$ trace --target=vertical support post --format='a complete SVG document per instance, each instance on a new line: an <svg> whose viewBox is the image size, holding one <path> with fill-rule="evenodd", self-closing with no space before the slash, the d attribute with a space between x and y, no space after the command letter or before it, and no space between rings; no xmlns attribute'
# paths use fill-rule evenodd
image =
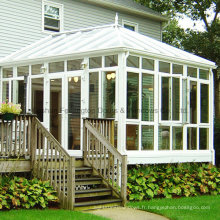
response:
<svg viewBox="0 0 220 220"><path fill-rule="evenodd" d="M114 128L115 124L114 126L114 121L109 122L111 123L111 133L110 142L112 145L113 147L114 145Z"/></svg>
<svg viewBox="0 0 220 220"><path fill-rule="evenodd" d="M122 158L122 162L121 175L122 176L121 181L121 191L122 205L125 206L127 199L127 157L125 154Z"/></svg>
<svg viewBox="0 0 220 220"><path fill-rule="evenodd" d="M67 195L68 207L66 207L70 210L73 210L74 209L75 197L75 157L70 157L68 167L67 173L68 171L67 188Z"/></svg>
<svg viewBox="0 0 220 220"><path fill-rule="evenodd" d="M31 142L30 147L31 145L30 150L31 164L31 168L32 170L34 169L35 157L36 145L37 141L36 143L37 133L37 129L35 125L36 125L35 119L33 116L31 126Z"/></svg>
<svg viewBox="0 0 220 220"><path fill-rule="evenodd" d="M83 157L85 162L87 158L87 131L85 126L86 120L87 119L83 119Z"/></svg>

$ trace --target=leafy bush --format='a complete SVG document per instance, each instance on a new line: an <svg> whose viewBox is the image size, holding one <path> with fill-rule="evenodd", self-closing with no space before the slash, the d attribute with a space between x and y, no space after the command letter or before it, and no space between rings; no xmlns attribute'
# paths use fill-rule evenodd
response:
<svg viewBox="0 0 220 220"><path fill-rule="evenodd" d="M185 163L181 164L175 164L140 166L140 165L128 170L128 176L127 191L129 200L135 200L139 201L145 199L151 199L157 197L164 197L168 198L186 196L186 197L207 194L215 195L220 194L220 169L215 167L210 164L204 164L194 163L188 164Z"/></svg>
<svg viewBox="0 0 220 220"><path fill-rule="evenodd" d="M0 177L0 209L6 209L19 208L19 207L27 209L35 207L45 208L50 204L59 202L58 201L58 197L57 199L56 193L50 185L48 181L43 181L36 179L28 180L25 178L20 177L16 177L16 176L11 178L9 177L4 176Z"/></svg>
<svg viewBox="0 0 220 220"><path fill-rule="evenodd" d="M216 166L220 167L220 143L219 145L220 141L220 119L215 118L217 119L215 119L214 130L214 142L215 154Z"/></svg>

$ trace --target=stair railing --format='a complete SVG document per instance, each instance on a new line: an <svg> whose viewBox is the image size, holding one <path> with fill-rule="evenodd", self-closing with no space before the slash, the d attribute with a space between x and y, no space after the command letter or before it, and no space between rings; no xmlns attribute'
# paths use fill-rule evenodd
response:
<svg viewBox="0 0 220 220"><path fill-rule="evenodd" d="M42 124L35 116L32 120L32 135L31 141L32 151L31 160L33 172L35 176L43 180L49 180L51 184L58 193L58 197L60 201L62 208L72 210L74 209L75 195L75 158L69 155L68 153L54 137Z"/></svg>
<svg viewBox="0 0 220 220"><path fill-rule="evenodd" d="M115 130L111 127L114 126L113 120L95 119L84 119L84 129L83 133L84 137L83 143L84 143L83 149L84 163L86 163L92 167L108 186L112 188L113 192L121 198L123 205L126 203L127 183L127 155L121 155L119 151L113 146L110 141L112 140L111 131Z"/></svg>

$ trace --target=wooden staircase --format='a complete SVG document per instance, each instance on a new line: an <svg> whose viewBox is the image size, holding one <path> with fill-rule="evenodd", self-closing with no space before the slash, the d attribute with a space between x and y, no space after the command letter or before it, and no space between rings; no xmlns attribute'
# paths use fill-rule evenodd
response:
<svg viewBox="0 0 220 220"><path fill-rule="evenodd" d="M112 120L96 119L84 119L84 135L83 158L78 159L70 155L41 123L35 116L18 116L15 121L1 123L1 130L2 132L0 146L0 156L9 157L29 158L31 164L30 169L35 176L43 180L49 180L57 192L60 202L62 208L73 210L85 210L116 206L123 206L126 201L126 185L127 171L126 156L122 156L111 143L114 140L112 139L113 125Z"/></svg>

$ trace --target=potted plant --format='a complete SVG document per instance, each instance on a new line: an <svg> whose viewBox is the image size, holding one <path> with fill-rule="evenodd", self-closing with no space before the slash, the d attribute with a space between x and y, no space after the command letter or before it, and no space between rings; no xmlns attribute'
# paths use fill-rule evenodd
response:
<svg viewBox="0 0 220 220"><path fill-rule="evenodd" d="M0 114L2 115L2 119L7 121L11 121L11 120L15 119L15 116L20 114L22 110L20 104L15 104L10 102L9 103L7 99L5 102L0 103Z"/></svg>

